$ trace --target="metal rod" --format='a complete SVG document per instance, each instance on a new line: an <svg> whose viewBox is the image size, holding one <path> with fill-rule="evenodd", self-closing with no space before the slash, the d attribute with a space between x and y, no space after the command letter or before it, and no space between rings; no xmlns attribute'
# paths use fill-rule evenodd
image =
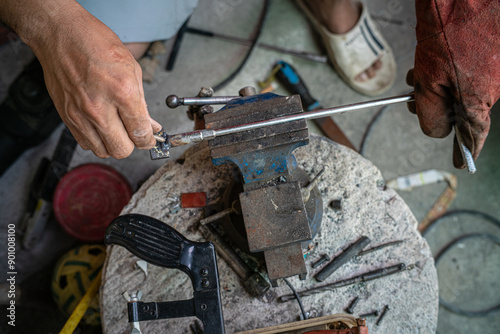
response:
<svg viewBox="0 0 500 334"><path fill-rule="evenodd" d="M387 267L382 268L369 272L350 278L341 280L331 283L317 287L315 287L298 292L298 295L301 297L309 296L326 291L330 291L338 288L362 282L366 282L369 281L386 276L388 276L406 270L406 265L403 263L399 263L399 264ZM279 296L278 301L281 302L286 302L295 299L295 295L291 294Z"/></svg>
<svg viewBox="0 0 500 334"><path fill-rule="evenodd" d="M241 96L225 96L203 97L179 97L175 95L169 95L166 100L166 103L168 107L173 109L180 106L187 105L204 105L223 104L227 104L230 100L241 98Z"/></svg>
<svg viewBox="0 0 500 334"><path fill-rule="evenodd" d="M322 265L324 263L330 260L330 258L327 254L323 254L320 258L320 259L313 263L312 266L313 269L318 267Z"/></svg>
<svg viewBox="0 0 500 334"><path fill-rule="evenodd" d="M400 244L404 242L404 240L395 240L397 241L393 241L378 245L365 250L363 250L357 254L357 256L361 256L372 252L380 250L387 247Z"/></svg>
<svg viewBox="0 0 500 334"><path fill-rule="evenodd" d="M345 310L346 313L351 314L352 314L355 307L359 301L359 297L355 297L351 302L349 305Z"/></svg>
<svg viewBox="0 0 500 334"><path fill-rule="evenodd" d="M370 239L366 236L362 236L362 237L352 244L335 258L327 265L317 274L315 275L315 279L320 282L325 280L339 268L358 254L364 247L370 243Z"/></svg>
<svg viewBox="0 0 500 334"><path fill-rule="evenodd" d="M234 209L231 207L216 213L215 214L200 220L200 224L203 225L214 222L234 212Z"/></svg>
<svg viewBox="0 0 500 334"><path fill-rule="evenodd" d="M236 126L212 130L208 129L191 132L172 135L168 138L172 147L175 147L184 145L213 139L218 136L227 135L240 132L247 131L267 126L271 126L294 121L322 118L336 114L368 108L404 102L409 102L414 101L414 94L409 94L386 98L364 102L324 109L315 110L306 112L279 117L272 119L254 122ZM198 100L198 104L201 100L207 101L214 98L190 98L190 101ZM188 98L178 98L184 101ZM229 97L220 97L228 99Z"/></svg>
<svg viewBox="0 0 500 334"><path fill-rule="evenodd" d="M263 43L258 42L257 46L261 48L279 52L287 54L309 60L324 63L326 63L328 59L326 55L315 54L310 52L293 50L281 47L274 45ZM202 35L209 37L213 37L247 46L251 46L252 41L242 38L237 37L199 29L197 28L188 27L186 32L191 33Z"/></svg>
<svg viewBox="0 0 500 334"><path fill-rule="evenodd" d="M241 258L228 244L219 234L214 228L209 225L201 225L200 228L201 232L206 239L214 244L214 246L217 252L228 264L239 277L243 280L245 280L251 276L253 272L250 268Z"/></svg>
<svg viewBox="0 0 500 334"><path fill-rule="evenodd" d="M390 309L389 305L385 305L384 310L383 308L382 312L380 316L377 320L376 324L378 327L385 316L388 310L390 310Z"/></svg>
<svg viewBox="0 0 500 334"><path fill-rule="evenodd" d="M261 121L225 128L213 130L209 129L186 133L172 135L169 139L172 147L180 146L212 139L218 136L231 134L244 131L247 131L262 127L276 125L299 120L318 119L345 112L380 106L385 106L397 103L414 101L414 92L408 94L358 103L324 109L315 110L286 116L278 117L273 119ZM171 108L175 108L182 105L226 104L232 100L242 98L238 96L195 97L179 97L175 95L169 95L166 100L167 105ZM455 131L458 143L469 173L476 173L476 168L473 157L470 150L465 145L457 126L455 126Z"/></svg>
<svg viewBox="0 0 500 334"><path fill-rule="evenodd" d="M361 314L360 313L359 318L364 318L373 316L377 316L377 318L379 314L378 310L374 310L374 311L367 313Z"/></svg>

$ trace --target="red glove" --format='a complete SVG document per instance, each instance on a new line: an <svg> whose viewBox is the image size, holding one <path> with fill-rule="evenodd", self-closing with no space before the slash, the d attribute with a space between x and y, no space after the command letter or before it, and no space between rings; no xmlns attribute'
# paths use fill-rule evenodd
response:
<svg viewBox="0 0 500 334"><path fill-rule="evenodd" d="M475 160L479 156L490 127L490 109L500 96L500 1L494 0L416 0L417 25L416 30L417 43L414 68L408 72L407 83L415 87L415 103L408 104L409 110L417 113L422 131L428 136L442 138L448 135L456 124L463 137L464 143L471 151ZM464 168L465 164L461 154L455 136L453 158L454 167Z"/></svg>

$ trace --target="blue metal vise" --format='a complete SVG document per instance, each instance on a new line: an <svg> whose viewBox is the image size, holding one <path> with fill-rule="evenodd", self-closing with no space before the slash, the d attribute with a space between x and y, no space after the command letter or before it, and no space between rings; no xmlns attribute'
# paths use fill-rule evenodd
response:
<svg viewBox="0 0 500 334"><path fill-rule="evenodd" d="M215 138L208 142L213 164L218 165L229 163L235 164L241 172L244 190L239 196L249 250L253 252L264 252L268 274L272 284L276 286L276 279L297 275L304 280L308 271L305 266L301 243L311 240L313 236L310 227L310 221L301 192L302 186L296 175L297 164L292 152L300 146L307 145L309 140L308 129L304 119L283 124L270 126ZM297 95L286 97L270 93L241 97L230 102L217 112L205 115L205 129L219 129L303 112L300 97Z"/></svg>

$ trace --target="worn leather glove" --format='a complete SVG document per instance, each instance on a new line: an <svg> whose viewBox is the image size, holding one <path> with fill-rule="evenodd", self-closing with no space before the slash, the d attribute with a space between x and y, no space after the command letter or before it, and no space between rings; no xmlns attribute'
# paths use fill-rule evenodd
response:
<svg viewBox="0 0 500 334"><path fill-rule="evenodd" d="M475 159L479 156L490 128L490 109L500 96L500 1L493 0L416 0L417 25L416 30L417 43L414 68L408 72L407 83L415 87L415 102L408 105L410 110L418 115L421 128L426 135L439 138L446 137L456 123L465 143ZM453 161L455 168L464 168L465 164L461 154L455 137L454 144Z"/></svg>

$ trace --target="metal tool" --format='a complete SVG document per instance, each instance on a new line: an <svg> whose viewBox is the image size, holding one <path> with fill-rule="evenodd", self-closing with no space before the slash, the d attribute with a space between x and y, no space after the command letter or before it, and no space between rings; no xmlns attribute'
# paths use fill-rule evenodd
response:
<svg viewBox="0 0 500 334"><path fill-rule="evenodd" d="M297 57L317 62L326 63L328 59L326 55L315 54L309 52L293 50L286 48L279 47L274 45L258 42L256 46L261 48L283 53L291 55ZM185 32L190 33L196 34L209 37L212 37L236 43L247 46L251 46L254 42L243 38L227 35L209 31L191 27L187 27Z"/></svg>
<svg viewBox="0 0 500 334"><path fill-rule="evenodd" d="M380 313L380 317L377 320L376 324L378 327L387 313L388 309L389 311L390 309L389 305L385 305L384 310L383 308L381 315Z"/></svg>
<svg viewBox="0 0 500 334"><path fill-rule="evenodd" d="M200 225L205 225L209 223L214 222L230 214L234 213L240 215L241 215L241 206L239 202L240 201L235 200L234 202L233 200L231 207L218 212L212 215L207 217L200 220Z"/></svg>
<svg viewBox="0 0 500 334"><path fill-rule="evenodd" d="M291 93L300 95L303 106L305 110L310 111L322 108L318 100L313 97L304 81L293 66L283 61L279 61L276 66L278 70L276 73L276 77L283 86ZM324 136L338 143L357 151L356 147L351 142L340 128L331 117L323 117L321 118L313 119L314 124L319 127Z"/></svg>
<svg viewBox="0 0 500 334"><path fill-rule="evenodd" d="M285 124L280 124L215 138L209 142L212 164L219 165L230 163L238 167L241 174L241 192L235 193L229 204L239 199L242 212L247 249L251 252L264 252L268 276L273 286L277 286L277 279L297 275L302 279L306 278L307 272L301 247L301 243L312 239L310 224L314 221L321 221L321 217L315 214L314 207L306 212L306 205L301 193L302 185L294 170L292 151L296 148L307 144L309 139L307 125L303 119ZM233 103L229 103L218 112L205 115L206 129L221 129L254 121L260 121L283 115L294 115L302 112L299 96L284 97L273 94L260 94L240 98ZM315 194L309 201L315 202L322 199Z"/></svg>
<svg viewBox="0 0 500 334"><path fill-rule="evenodd" d="M399 264L387 267L382 268L359 275L354 277L341 280L321 286L315 287L298 292L299 296L302 297L308 296L326 291L330 291L338 288L362 282L366 282L383 277L398 273L406 270L406 265L403 263L399 263ZM291 294L287 294L279 297L278 301L282 302L286 302L295 299L295 295Z"/></svg>
<svg viewBox="0 0 500 334"><path fill-rule="evenodd" d="M387 247L392 246L398 245L404 242L404 240L395 240L397 241L393 241L378 245L365 250L360 251L357 255L357 256L361 256L372 252L380 250Z"/></svg>
<svg viewBox="0 0 500 334"><path fill-rule="evenodd" d="M199 226L201 231L206 240L212 242L215 246L215 248L220 257L222 257L240 278L244 286L248 293L257 298L262 298L270 290L270 285L262 275L258 272L253 271L242 259L236 252L208 222L207 224Z"/></svg>
<svg viewBox="0 0 500 334"><path fill-rule="evenodd" d="M205 334L224 334L224 329L218 272L214 245L209 242L193 242L186 239L172 227L156 219L147 216L135 214L129 214L117 218L108 226L105 237L106 245L115 244L123 246L135 255L153 264L163 267L177 269L185 272L190 277L193 287L193 298L188 300L164 302L151 302L147 303L137 300L128 302L129 322L135 323L140 321L195 316L203 322Z"/></svg>
<svg viewBox="0 0 500 334"><path fill-rule="evenodd" d="M360 318L373 317L378 317L379 313L378 310L374 310L374 311L367 313L366 313L359 315Z"/></svg>
<svg viewBox="0 0 500 334"><path fill-rule="evenodd" d="M222 224L225 233L239 248L252 253L263 253L266 263L267 274L273 286L277 286L277 279L297 275L304 280L307 274L301 243L310 241L319 229L322 218L322 198L315 181L310 181L309 175L296 166L295 159L292 153L295 149L308 143L309 135L305 120L300 119L286 123L255 128L215 138L209 142L210 152L213 164L218 165L230 163L236 165L242 176L237 183L226 188L235 190L225 195L224 209L214 217L208 217L202 224L229 214L232 219L237 219L240 227L235 229L236 223ZM303 110L299 96L284 97L272 93L255 95L255 89L243 88L239 93L242 97L226 97L230 102L217 112L204 115L205 128L213 130L223 129L253 122L258 122L283 116L300 114ZM173 139L162 131L161 136L167 140L151 151L153 158L167 155ZM182 103L194 104L203 101L215 102L212 97L198 97L191 100L168 97L171 106L176 106ZM242 215L234 215L233 201L240 202ZM236 243L231 232L239 239ZM244 246L240 242L243 238Z"/></svg>
<svg viewBox="0 0 500 334"><path fill-rule="evenodd" d="M462 136L459 130L457 125L454 126L455 130L455 133L460 150L465 163L467 168L468 172L472 174L476 172L477 171L472 154L468 148L464 144Z"/></svg>
<svg viewBox="0 0 500 334"><path fill-rule="evenodd" d="M199 106L204 105L211 105L226 104L235 99L240 99L242 96L223 96L201 97L179 97L175 95L169 95L166 99L166 105L170 108L174 109L180 106L186 106L195 105Z"/></svg>
<svg viewBox="0 0 500 334"><path fill-rule="evenodd" d="M355 297L351 302L347 308L345 309L346 313L351 314L352 314L355 307L359 301L359 297Z"/></svg>
<svg viewBox="0 0 500 334"><path fill-rule="evenodd" d="M370 242L370 238L363 236L360 238L341 253L336 257L317 274L315 275L315 279L320 282L321 282L328 278L334 272L344 264L350 260L354 257Z"/></svg>
<svg viewBox="0 0 500 334"><path fill-rule="evenodd" d="M207 127L207 129L190 132L171 135L166 135L167 144L159 150L168 151L171 147L175 147L214 139L218 137L261 128L297 121L304 120L321 118L341 113L373 107L405 102L409 102L414 100L414 94L407 94L398 96L369 101L330 108L296 113L290 115L274 117L274 118L230 126L214 130ZM232 107L236 105L255 98L254 96L246 97L225 97L196 98L179 98L174 95L167 97L167 103L173 106L192 104L198 105L219 103L220 104L226 104L226 107ZM271 93L257 95L262 99L268 99L272 96L278 96Z"/></svg>
<svg viewBox="0 0 500 334"><path fill-rule="evenodd" d="M414 93L412 93L369 101L357 103L324 109L319 109L288 116L277 117L273 119L228 127L223 129L214 130L208 129L185 133L163 136L169 143L169 145L164 145L162 149L168 151L170 148L213 139L216 137L250 130L262 127L275 125L298 120L318 119L325 118L332 115L373 107L390 105L397 103L414 101ZM224 96L204 98L193 98L185 97L181 98L174 95L169 95L166 100L167 104L171 109L183 105L225 104L234 103L243 97L237 96ZM470 150L464 145L462 136L455 125L455 131L462 155L467 166L469 173L475 173L477 170ZM159 158L169 157L165 154Z"/></svg>
<svg viewBox="0 0 500 334"><path fill-rule="evenodd" d="M330 258L327 254L323 254L320 259L313 263L312 266L313 269L318 267L325 263L326 262L330 260Z"/></svg>
<svg viewBox="0 0 500 334"><path fill-rule="evenodd" d="M127 303L131 303L140 301L142 298L142 292L143 291L139 290L138 291L134 293L130 293L130 295L126 290L122 295L123 297ZM131 322L131 333L129 334L142 334L139 321L135 321Z"/></svg>

